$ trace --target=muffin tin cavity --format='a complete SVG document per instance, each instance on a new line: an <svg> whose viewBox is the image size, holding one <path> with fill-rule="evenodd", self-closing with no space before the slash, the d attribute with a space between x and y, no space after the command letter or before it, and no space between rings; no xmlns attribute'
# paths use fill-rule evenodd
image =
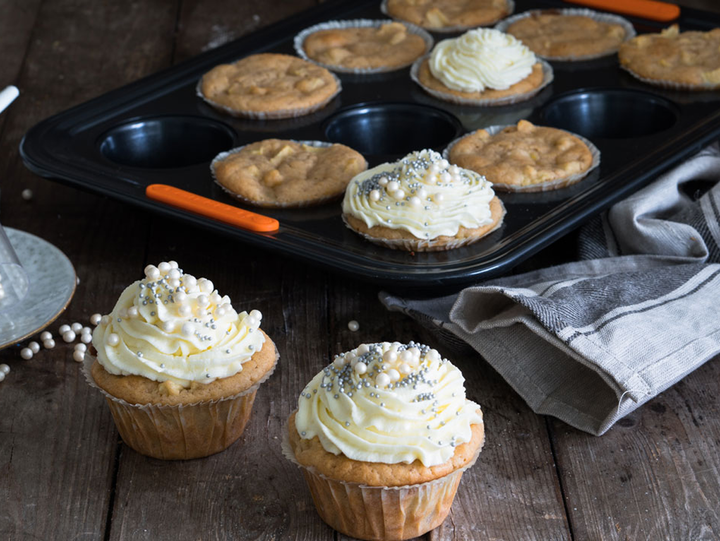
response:
<svg viewBox="0 0 720 541"><path fill-rule="evenodd" d="M117 164L140 168L171 168L184 167L210 161L220 152L233 147L235 132L224 124L207 118L188 116L163 116L137 119L112 128L99 139L99 150L104 157Z"/></svg>
<svg viewBox="0 0 720 541"><path fill-rule="evenodd" d="M325 125L325 136L329 141L346 145L365 155L372 164L374 157L400 157L415 150L426 148L441 149L461 133L462 125L455 116L441 109L416 103L379 103L377 104L363 104L343 110L328 120Z"/></svg>
<svg viewBox="0 0 720 541"><path fill-rule="evenodd" d="M671 102L651 93L626 89L595 89L573 91L561 95L550 101L542 110L541 116L547 125L573 132L589 138L624 139L646 136L672 128L678 119L677 107Z"/></svg>

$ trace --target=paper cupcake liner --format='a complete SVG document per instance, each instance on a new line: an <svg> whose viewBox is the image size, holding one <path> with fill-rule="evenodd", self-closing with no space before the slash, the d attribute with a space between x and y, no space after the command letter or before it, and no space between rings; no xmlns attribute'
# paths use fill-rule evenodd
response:
<svg viewBox="0 0 720 541"><path fill-rule="evenodd" d="M211 174L215 183L225 192L234 198L249 205L264 208L287 209L302 208L320 205L339 198L343 195L344 191L332 196L294 203L282 203L260 202L249 199L230 190L221 184L217 178L215 168L217 163L231 155L239 152L253 142L218 154L212 161L210 165ZM321 148L330 148L334 143L320 141L288 140L296 143Z"/></svg>
<svg viewBox="0 0 720 541"><path fill-rule="evenodd" d="M570 16L584 16L592 19L597 22L612 24L617 24L623 27L626 35L624 41L626 41L636 36L636 32L632 24L626 19L617 15L597 12L589 9L573 8L565 9L540 9L523 12L504 19L495 25L495 29L504 32L506 32L510 25L522 19L545 13ZM536 57L551 61L583 61L597 59L617 53L619 47L600 53L590 54L579 56L551 56L535 53Z"/></svg>
<svg viewBox="0 0 720 541"><path fill-rule="evenodd" d="M529 99L536 95L553 81L554 77L553 70L549 63L542 59L538 59L542 67L543 73L543 80L539 86L527 92L495 99L473 99L460 96L457 96L432 89L422 84L419 79L418 74L421 65L425 59L429 58L428 54L413 63L410 74L413 81L421 87L426 92L432 96L441 100L461 105L480 106L485 106L489 107L509 105L524 101Z"/></svg>
<svg viewBox="0 0 720 541"><path fill-rule="evenodd" d="M223 105L214 102L202 93L202 76L196 85L196 95L212 107L217 110L234 117L245 118L255 120L269 120L295 118L307 115L315 112L327 106L342 90L342 85L340 79L333 73L331 73L337 85L336 91L325 100L309 107L260 112L254 111L236 109Z"/></svg>
<svg viewBox="0 0 720 541"><path fill-rule="evenodd" d="M720 83L711 84L711 83L696 85L671 81L646 78L636 73L630 68L621 64L620 67L636 79L642 82L653 86L670 90L691 91L697 92L708 91L712 91L720 89Z"/></svg>
<svg viewBox="0 0 720 541"><path fill-rule="evenodd" d="M592 157L592 161L590 167L586 170L582 172L550 181L523 186L491 182L493 189L497 191L517 193L524 193L550 191L570 186L578 182L587 176L600 165L600 151L592 142L582 136L566 130L560 130L579 139L587 146L591 153ZM449 160L450 152L453 146L461 140L474 134L475 132L464 135L450 142L447 147L443 150L442 155L444 159ZM499 133L505 128L515 126L513 125L497 125L484 128L491 136Z"/></svg>
<svg viewBox="0 0 720 541"><path fill-rule="evenodd" d="M276 362L269 371L251 387L235 395L215 400L179 405L131 404L110 394L95 383L91 373L91 367L96 358L86 354L83 363L83 373L88 384L103 394L109 407L120 436L127 445L141 454L155 458L169 460L181 460L205 457L223 451L240 437L250 417L257 389L275 372L279 356L276 352Z"/></svg>
<svg viewBox="0 0 720 541"><path fill-rule="evenodd" d="M481 235L442 242L435 239L422 239L418 238L408 239L385 239L380 237L376 237L359 231L355 229L348 223L344 214L342 216L344 224L355 233L363 237L368 241L375 244L392 249L419 252L433 252L450 250L472 244L481 240L500 228L503 222L506 212L504 204L498 198L503 210L503 214L493 228L489 230Z"/></svg>
<svg viewBox="0 0 720 541"><path fill-rule="evenodd" d="M414 60L401 65L372 68L350 68L331 64L327 64L311 58L307 55L303 47L305 39L310 35L321 30L329 30L353 28L379 28L383 25L393 22L392 20L380 20L359 19L355 20L330 21L318 24L305 29L294 37L294 48L299 57L307 61L312 62L331 71L347 74L372 74L389 72L399 70L411 65ZM425 41L425 50L421 56L431 51L434 43L432 36L425 30L413 24L403 21L396 21L404 25L410 33L420 36Z"/></svg>
<svg viewBox="0 0 720 541"><path fill-rule="evenodd" d="M464 32L471 29L482 27L488 27L494 25L499 20L503 18L502 16L499 18L481 25L469 26L459 25L437 28L425 28L429 31L442 34L451 33ZM408 22L403 19L400 19L389 14L387 8L387 4L388 0L382 0L380 8L383 14L399 22ZM514 0L506 0L508 9L507 13L505 17L512 15L515 10L515 4Z"/></svg>
<svg viewBox="0 0 720 541"><path fill-rule="evenodd" d="M314 503L321 518L334 529L346 535L360 539L381 541L410 539L424 534L440 525L449 513L463 473L475 463L483 446L481 443L473 459L465 466L437 479L413 485L397 486L368 486L331 479L300 463L296 459L289 442L288 428L286 422L281 445L283 454L288 460L300 468L307 483Z"/></svg>

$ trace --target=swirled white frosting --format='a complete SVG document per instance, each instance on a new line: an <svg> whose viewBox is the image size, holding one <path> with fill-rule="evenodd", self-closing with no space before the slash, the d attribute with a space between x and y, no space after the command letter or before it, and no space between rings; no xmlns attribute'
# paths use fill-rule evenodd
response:
<svg viewBox="0 0 720 541"><path fill-rule="evenodd" d="M535 54L513 36L493 29L480 28L469 31L457 38L443 40L436 45L431 54L429 67L432 74L450 89L466 92L481 92L486 89L503 90L529 76L536 61Z"/></svg>
<svg viewBox="0 0 720 541"><path fill-rule="evenodd" d="M340 453L353 460L391 464L419 461L427 467L443 464L453 456L456 446L472 440L471 425L483 423L478 404L466 399L463 376L459 370L435 350L423 344L384 343L364 344L353 350L339 355L305 387L299 399L295 423L301 437L307 439L317 436L325 450L336 455Z"/></svg>
<svg viewBox="0 0 720 541"><path fill-rule="evenodd" d="M381 226L408 231L418 238L433 239L443 235L455 236L461 226L472 229L493 223L489 204L495 195L491 183L478 173L451 165L436 152L428 149L411 153L398 162L383 164L362 173L353 178L347 188L343 203L343 212L363 221L368 227Z"/></svg>
<svg viewBox="0 0 720 541"><path fill-rule="evenodd" d="M236 374L242 370L242 365L261 349L265 340L262 332L258 331L262 315L259 311L237 313L232 307L229 297L219 295L211 281L183 273L174 261L145 268L146 278L131 285L123 291L111 313L103 318L94 331L92 343L97 351L98 362L110 373L116 375L137 375L159 382L170 381L188 388L193 382L207 383Z"/></svg>

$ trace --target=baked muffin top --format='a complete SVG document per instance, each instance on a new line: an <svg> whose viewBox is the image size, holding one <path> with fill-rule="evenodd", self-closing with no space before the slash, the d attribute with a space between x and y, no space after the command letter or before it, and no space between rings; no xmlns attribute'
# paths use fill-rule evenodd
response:
<svg viewBox="0 0 720 541"><path fill-rule="evenodd" d="M288 140L268 139L253 143L214 161L212 167L218 183L230 192L248 203L264 207L296 207L318 204L341 195L352 178L367 168L367 163L363 156L349 147L339 144L317 146Z"/></svg>
<svg viewBox="0 0 720 541"><path fill-rule="evenodd" d="M390 16L407 21L422 27L435 30L446 28L460 27L469 28L484 25L489 25L510 14L510 10L507 0L387 0L386 10Z"/></svg>
<svg viewBox="0 0 720 541"><path fill-rule="evenodd" d="M272 118L281 118L297 116L311 112L327 104L340 90L337 79L326 69L294 56L271 53L262 53L249 56L231 64L225 64L217 66L203 76L200 83L200 92L211 104L225 108L239 115Z"/></svg>
<svg viewBox="0 0 720 541"><path fill-rule="evenodd" d="M677 25L673 25L657 34L646 34L640 35L622 44L619 51L619 59L622 66L638 76L656 83L669 83L681 85L700 90L720 88L720 27L706 32L694 31L680 32Z"/></svg>
<svg viewBox="0 0 720 541"><path fill-rule="evenodd" d="M563 14L544 11L538 11L509 25L505 31L519 39L535 53L545 57L562 57L575 58L615 53L626 36L625 30L621 25L598 21L588 16Z"/></svg>
<svg viewBox="0 0 720 541"><path fill-rule="evenodd" d="M387 68L400 68L410 64L426 52L426 42L420 35L410 32L404 23L390 22L375 26L355 26L344 28L335 28L319 30L309 35L303 42L302 47L308 58L329 66L351 69L365 70Z"/></svg>
<svg viewBox="0 0 720 541"><path fill-rule="evenodd" d="M466 136L456 142L449 151L449 161L483 175L491 182L496 190L517 191L548 183L583 173L589 169L593 162L593 156L587 145L577 137L563 130L553 128L536 126L525 120L520 120L517 125L508 127L493 136L483 129Z"/></svg>

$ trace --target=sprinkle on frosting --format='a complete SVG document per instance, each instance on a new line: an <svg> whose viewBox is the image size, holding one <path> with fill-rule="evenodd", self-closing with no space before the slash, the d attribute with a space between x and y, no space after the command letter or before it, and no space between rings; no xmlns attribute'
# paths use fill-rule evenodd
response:
<svg viewBox="0 0 720 541"><path fill-rule="evenodd" d="M504 90L529 76L537 60L533 52L514 36L490 28L480 28L469 31L457 38L447 39L438 43L432 51L429 66L431 73L447 87L454 90L464 92L481 92L487 89Z"/></svg>
<svg viewBox="0 0 720 541"><path fill-rule="evenodd" d="M110 373L116 375L139 375L158 382L170 381L188 388L192 382L207 383L239 373L255 351L260 350L264 342L263 334L257 331L263 315L258 311L236 313L228 296L220 296L211 281L184 273L173 260L145 267L145 278L132 284L123 291L111 314L102 317L93 334L93 344L98 354L98 362Z"/></svg>
<svg viewBox="0 0 720 541"><path fill-rule="evenodd" d="M317 436L325 450L336 455L342 454L353 460L391 464L419 461L427 467L443 464L453 456L455 447L472 439L471 425L482 423L478 405L465 398L464 379L459 370L435 350L427 346L413 342L406 344L384 342L361 345L356 349L339 355L307 385L300 395L295 423L299 434L307 440Z"/></svg>
<svg viewBox="0 0 720 541"><path fill-rule="evenodd" d="M357 175L348 186L343 203L343 212L362 220L368 227L379 226L407 230L416 237L432 239L442 235L455 236L461 226L472 229L493 223L489 204L494 196L491 183L476 172L451 165L438 153L431 150L421 150L409 154L398 162L384 164Z"/></svg>

